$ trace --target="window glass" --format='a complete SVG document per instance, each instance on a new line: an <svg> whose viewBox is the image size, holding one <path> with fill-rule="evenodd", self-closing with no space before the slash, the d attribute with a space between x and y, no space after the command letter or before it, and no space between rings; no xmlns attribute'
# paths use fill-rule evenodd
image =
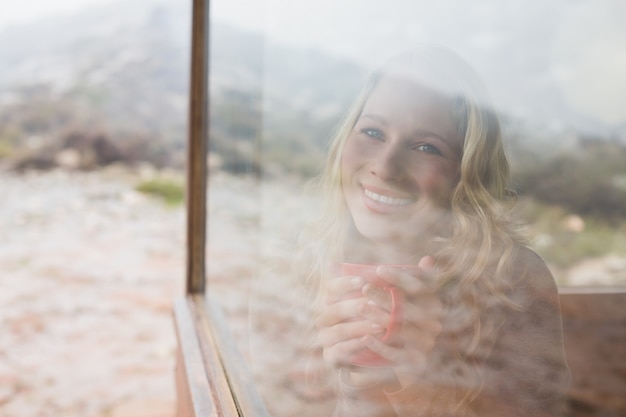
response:
<svg viewBox="0 0 626 417"><path fill-rule="evenodd" d="M510 189L517 195L515 214L530 247L544 259L559 286L626 285L626 76L626 7L619 1L473 1L319 1L314 2L231 0L211 2L209 191L208 196L208 291L219 300L243 353L249 363L272 415L330 415L335 407L335 385L316 374L318 355L312 354L310 300L305 282L309 271L298 267L316 262L303 258L301 233L319 217L322 203L310 186L310 180L320 174L332 137L372 71L384 64L390 57L421 45L439 44L454 51L472 66L487 87L492 107L498 114L511 171Z"/></svg>

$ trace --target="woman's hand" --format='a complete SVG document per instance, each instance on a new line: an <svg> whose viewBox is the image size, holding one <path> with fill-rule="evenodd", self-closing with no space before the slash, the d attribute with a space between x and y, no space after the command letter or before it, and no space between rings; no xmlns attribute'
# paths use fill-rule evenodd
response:
<svg viewBox="0 0 626 417"><path fill-rule="evenodd" d="M420 260L417 268L403 269L386 266L378 267L377 272L380 277L401 292L404 298L402 305L403 314L398 334L394 335L391 340L386 343L371 335L364 335L361 339L363 345L391 362L398 381L402 387L412 384L432 352L437 338L441 332L442 326L442 304L435 290L434 258L427 256ZM363 293L369 298L368 309L362 316L375 325L385 327L391 318L391 298L388 292L372 285L368 284L364 288Z"/></svg>
<svg viewBox="0 0 626 417"><path fill-rule="evenodd" d="M394 390L399 382L402 388L412 383L417 373L426 362L441 331L442 304L435 290L434 261L432 257L428 256L421 259L417 268L404 269L390 266L380 266L377 270L378 276L402 294L402 316L397 319L401 321L398 332L385 341L381 340L392 320L390 292L374 285L365 283L364 278L357 276L342 276L328 280L324 288L321 311L316 321L318 332L318 342L322 347L325 361L336 367L342 367L351 369L352 382L361 386L376 383L394 384ZM373 351L392 363L387 367L368 368L355 366L351 362L355 354L365 348Z"/></svg>
<svg viewBox="0 0 626 417"><path fill-rule="evenodd" d="M324 282L324 290L321 311L316 321L316 326L318 330L318 343L323 347L324 360L336 367L349 367L351 359L356 352L364 348L363 340L364 336L379 337L384 334L386 325L366 319L363 314L372 309L368 299L364 297L363 292L365 282L363 278L358 276L341 276Z"/></svg>

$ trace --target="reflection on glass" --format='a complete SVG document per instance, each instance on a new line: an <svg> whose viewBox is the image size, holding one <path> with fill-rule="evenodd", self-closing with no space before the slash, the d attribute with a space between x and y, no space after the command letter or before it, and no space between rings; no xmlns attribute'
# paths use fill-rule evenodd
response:
<svg viewBox="0 0 626 417"><path fill-rule="evenodd" d="M393 9L374 2L317 2L315 11L303 14L286 2L270 1L253 5L214 4L211 53L211 123L208 246L209 289L218 296L272 415L482 415L559 415L569 376L564 361L554 278L559 285L625 284L626 155L623 108L624 74L596 68L588 56L598 53L611 68L619 68L624 26L616 16L621 6L530 2L518 7L490 2L450 2L445 6L399 1ZM602 20L604 29L582 40L574 29L592 18ZM415 44L445 44L465 59L444 48L416 51ZM603 88L605 95L581 81L588 72ZM511 181L503 154L505 149L510 163ZM389 265L373 272L369 265ZM490 98L479 86L486 83Z"/></svg>

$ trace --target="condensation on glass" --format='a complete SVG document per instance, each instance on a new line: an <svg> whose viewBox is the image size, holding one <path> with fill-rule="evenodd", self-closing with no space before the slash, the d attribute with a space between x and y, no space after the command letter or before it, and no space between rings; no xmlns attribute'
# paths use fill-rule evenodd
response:
<svg viewBox="0 0 626 417"><path fill-rule="evenodd" d="M210 117L208 157L207 288L222 310L272 416L330 415L335 407L334 383L304 384L315 375L315 358L309 358L308 334L312 331L305 285L297 272L299 233L319 215L321 205L307 185L321 170L331 137L372 70L394 55L418 44L441 44L457 52L475 68L488 88L503 128L503 139L511 165L512 188L517 194L519 215L532 248L544 258L560 287L626 285L626 77L626 8L618 1L561 1L501 2L341 1L292 2L286 1L219 0L211 2L209 77Z"/></svg>

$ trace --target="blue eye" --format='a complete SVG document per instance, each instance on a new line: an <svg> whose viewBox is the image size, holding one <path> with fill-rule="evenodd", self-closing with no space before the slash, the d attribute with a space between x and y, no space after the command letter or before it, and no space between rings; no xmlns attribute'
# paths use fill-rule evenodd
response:
<svg viewBox="0 0 626 417"><path fill-rule="evenodd" d="M384 138L383 134L380 130L372 128L365 128L361 129L361 132L370 137L377 139L382 139Z"/></svg>
<svg viewBox="0 0 626 417"><path fill-rule="evenodd" d="M442 154L438 148L430 144L426 143L427 144L421 144L416 147L417 150L431 154L438 155L442 155Z"/></svg>

